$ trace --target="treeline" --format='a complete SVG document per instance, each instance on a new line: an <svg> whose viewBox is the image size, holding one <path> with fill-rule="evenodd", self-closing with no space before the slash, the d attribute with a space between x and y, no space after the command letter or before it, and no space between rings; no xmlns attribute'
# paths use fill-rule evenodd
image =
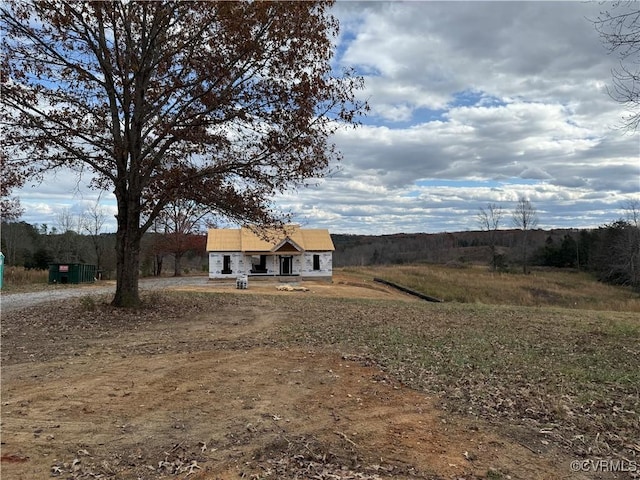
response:
<svg viewBox="0 0 640 480"><path fill-rule="evenodd" d="M335 246L334 267L360 265L425 263L452 264L482 264L505 271L518 269L522 262L522 241L527 241L528 264L534 266L577 269L593 273L599 280L614 284L631 286L640 290L640 229L636 221L620 220L596 229L582 230L573 229L531 230L524 236L522 230L477 231L431 234L399 234L378 236L331 234ZM23 266L29 269L47 269L50 263L82 263L95 265L105 279L113 278L116 266L115 251L115 234L106 233L82 235L70 229L62 233L43 225L33 225L23 222L3 222L0 231L1 248L7 266ZM174 268L167 273L175 275L208 270L205 235L183 234L147 233L143 239L141 251L141 272L143 276L166 274L165 262Z"/></svg>
<svg viewBox="0 0 640 480"><path fill-rule="evenodd" d="M495 232L477 231L470 231L451 233L428 234L424 233L383 235L379 236L353 235L332 235L335 247L334 266L389 264L400 264L421 262L445 264L450 263L488 263L490 259L489 247L493 239L500 259L500 265L503 269L519 261L517 250L521 244L522 231L518 230L500 230ZM533 230L528 233L528 242L532 245L544 245L546 239L550 237L555 243L566 234L573 234L572 230Z"/></svg>
<svg viewBox="0 0 640 480"><path fill-rule="evenodd" d="M454 264L484 264L493 268L493 261L499 270L516 270L522 263L522 242L526 240L521 230L502 230L495 232L477 231L431 234L401 234L374 236L334 234L332 238L336 249L334 256L334 267L361 265L425 263ZM527 232L526 238L528 257L526 261L533 266L577 269L593 273L601 281L614 284L630 286L640 290L640 229L636 223L624 220L619 221L594 229L574 229L534 230ZM494 245L496 261L492 252L492 241Z"/></svg>
<svg viewBox="0 0 640 480"><path fill-rule="evenodd" d="M560 242L546 241L545 245L536 250L534 260L535 264L563 268L578 268L593 272L600 281L615 284L632 286L640 290L640 228L636 225L627 221L621 220L594 230L581 230L578 235L565 235Z"/></svg>
<svg viewBox="0 0 640 480"><path fill-rule="evenodd" d="M115 247L115 233L80 234L73 230L67 230L62 234L55 228L50 228L46 225L32 225L25 222L3 222L0 231L0 246L7 266L21 266L28 269L47 270L52 263L76 263L96 265L103 279L114 278L116 266ZM141 275L147 276L164 274L163 265L167 263L173 267L169 274L178 275L195 271L207 271L206 235L180 234L146 233L141 244Z"/></svg>

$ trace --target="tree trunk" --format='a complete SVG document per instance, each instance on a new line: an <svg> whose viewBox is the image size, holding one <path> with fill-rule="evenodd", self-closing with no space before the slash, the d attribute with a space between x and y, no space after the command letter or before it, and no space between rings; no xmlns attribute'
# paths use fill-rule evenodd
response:
<svg viewBox="0 0 640 480"><path fill-rule="evenodd" d="M523 235L522 254L522 258L523 274L527 274L528 272L527 258L528 254L528 237L527 230L525 230Z"/></svg>
<svg viewBox="0 0 640 480"><path fill-rule="evenodd" d="M138 283L139 275L141 232L139 224L140 220L140 210L139 203L134 200L123 201L119 198L118 205L118 229L116 235L116 293L111 305L118 307L138 307L140 302Z"/></svg>
<svg viewBox="0 0 640 480"><path fill-rule="evenodd" d="M117 273L116 292L113 300L112 305L119 307L137 307L140 303L138 286L140 241L125 233L121 235L120 230L117 234L116 248L117 266Z"/></svg>
<svg viewBox="0 0 640 480"><path fill-rule="evenodd" d="M94 250L96 257L96 276L101 269L102 247L100 244L101 240L97 235L92 235L92 239Z"/></svg>
<svg viewBox="0 0 640 480"><path fill-rule="evenodd" d="M160 278L162 269L163 263L163 255L155 255L155 266L154 275Z"/></svg>
<svg viewBox="0 0 640 480"><path fill-rule="evenodd" d="M174 276L177 277L182 276L181 260L183 255L181 254L174 253Z"/></svg>
<svg viewBox="0 0 640 480"><path fill-rule="evenodd" d="M495 272L496 270L497 272L497 252L496 247L493 241L492 239L489 248L490 248L491 260L491 270Z"/></svg>

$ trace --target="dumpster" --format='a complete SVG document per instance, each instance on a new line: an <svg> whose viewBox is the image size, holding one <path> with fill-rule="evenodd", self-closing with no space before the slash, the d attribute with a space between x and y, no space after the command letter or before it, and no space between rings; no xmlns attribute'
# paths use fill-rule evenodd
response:
<svg viewBox="0 0 640 480"><path fill-rule="evenodd" d="M75 263L57 263L49 265L49 284L74 284L94 282L96 274L96 266L92 265Z"/></svg>

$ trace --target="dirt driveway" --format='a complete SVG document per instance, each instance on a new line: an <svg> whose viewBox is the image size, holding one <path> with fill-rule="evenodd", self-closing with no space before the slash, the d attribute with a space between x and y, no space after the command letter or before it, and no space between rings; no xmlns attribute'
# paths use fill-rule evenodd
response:
<svg viewBox="0 0 640 480"><path fill-rule="evenodd" d="M298 316L310 314L290 307L287 297L307 295L313 308L321 308L323 296L418 301L382 286L338 279L334 284L307 284L308 292L281 292L271 283L251 284L249 290L239 292L228 285L212 284L179 288L222 293L197 297L159 296L152 299L155 306L146 311L122 313L87 299L46 305L10 312L2 317L2 479L30 480L54 477L74 479L150 479L165 478L210 479L267 478L362 479L390 478L463 479L532 479L597 478L571 472L570 459L550 450L544 456L481 421L455 416L436 408L438 399L403 387L365 359L347 352L313 350L280 344L278 329Z"/></svg>

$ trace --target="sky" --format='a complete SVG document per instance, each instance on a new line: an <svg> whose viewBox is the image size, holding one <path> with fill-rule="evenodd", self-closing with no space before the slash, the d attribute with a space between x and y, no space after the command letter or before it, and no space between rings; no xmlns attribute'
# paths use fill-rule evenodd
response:
<svg viewBox="0 0 640 480"><path fill-rule="evenodd" d="M536 210L539 228L593 228L622 218L627 202L640 199L640 132L630 132L620 127L626 110L607 95L612 69L619 65L618 57L607 52L591 22L608 4L597 2L342 2L335 4L334 11L342 27L336 43L335 68L352 68L365 79L365 87L357 96L368 101L371 110L358 129L340 130L333 139L344 157L325 178L274 199L276 206L293 214L293 221L307 228L327 228L333 233L372 234L453 232L480 229L476 218L480 209L494 203L504 210L503 228L512 228L511 214L519 198L527 198ZM105 231L115 231L115 202L111 193L88 190L74 174L61 172L40 184L16 192L25 210L21 221L54 226L61 211L78 214L96 204L109 213Z"/></svg>

